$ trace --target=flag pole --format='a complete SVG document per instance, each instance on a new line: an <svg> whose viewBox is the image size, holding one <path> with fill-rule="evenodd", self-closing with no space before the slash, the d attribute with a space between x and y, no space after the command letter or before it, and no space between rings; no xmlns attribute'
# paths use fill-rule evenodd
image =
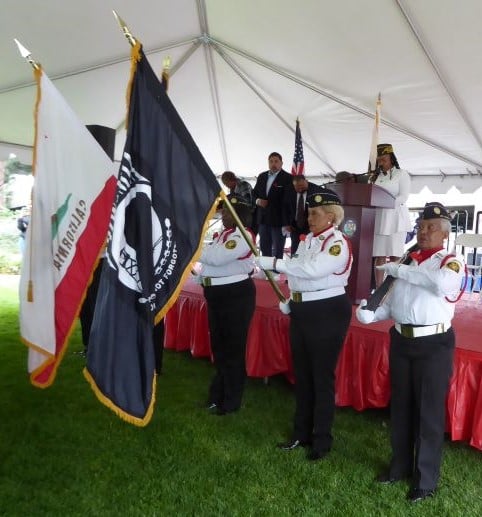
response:
<svg viewBox="0 0 482 517"><path fill-rule="evenodd" d="M374 126L372 134L372 139L370 151L368 170L369 178L370 181L374 181L374 177L376 180L377 162L377 151L379 128L380 123L381 105L381 92L379 92L376 103L375 118Z"/></svg>
<svg viewBox="0 0 482 517"><path fill-rule="evenodd" d="M122 31L132 47L136 45L137 41L133 36L123 19L119 16L115 10L112 10L113 13Z"/></svg>
<svg viewBox="0 0 482 517"><path fill-rule="evenodd" d="M227 208L232 216L236 224L247 243L249 247L255 256L259 256L258 250L246 230L238 215L234 209L225 192L221 190L220 196L224 204ZM271 271L264 271L265 274L268 280L279 299L281 301L285 304L286 299L284 295L281 291L278 284L274 279L272 275Z"/></svg>
<svg viewBox="0 0 482 517"><path fill-rule="evenodd" d="M32 199L32 194L31 197L31 205L29 227L28 235L29 235L28 251L29 255L29 278L27 288L27 302L33 302L33 282L32 280L33 248L31 244L32 236L32 230L34 222L34 213ZM33 68L35 77L39 77L37 75L41 70L41 65L33 59L31 52L18 41L15 37L14 40L21 55ZM37 121L37 108L36 106L35 123L35 147L36 145L36 141L37 133L36 135ZM33 167L33 175L35 175L35 152L34 150Z"/></svg>
<svg viewBox="0 0 482 517"><path fill-rule="evenodd" d="M167 93L168 90L170 76L171 60L170 56L167 56L167 57L163 59L163 67L161 75L161 81Z"/></svg>

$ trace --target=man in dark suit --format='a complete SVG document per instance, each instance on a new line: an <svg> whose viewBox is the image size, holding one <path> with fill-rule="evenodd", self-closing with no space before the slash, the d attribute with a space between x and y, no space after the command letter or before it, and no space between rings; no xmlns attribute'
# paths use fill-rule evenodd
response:
<svg viewBox="0 0 482 517"><path fill-rule="evenodd" d="M285 192L284 207L284 228L285 233L289 232L291 236L291 256L295 254L298 247L301 234L307 234L309 231L306 200L307 196L319 191L320 187L306 179L304 175L294 175L292 178L292 186L288 187Z"/></svg>
<svg viewBox="0 0 482 517"><path fill-rule="evenodd" d="M282 232L283 220L283 206L285 189L290 186L292 175L282 169L282 158L279 153L274 152L269 155L268 161L269 163L269 170L261 173L258 177L255 186L253 190L257 208L257 221L259 225L260 246L262 255L269 256L273 256L282 259L285 241L285 237Z"/></svg>

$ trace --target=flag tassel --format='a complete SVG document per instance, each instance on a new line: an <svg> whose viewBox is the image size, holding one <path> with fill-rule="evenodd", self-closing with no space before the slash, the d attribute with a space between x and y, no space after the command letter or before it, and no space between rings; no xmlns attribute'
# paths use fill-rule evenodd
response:
<svg viewBox="0 0 482 517"><path fill-rule="evenodd" d="M33 281L31 280L28 281L27 297L27 301L29 302L33 302Z"/></svg>

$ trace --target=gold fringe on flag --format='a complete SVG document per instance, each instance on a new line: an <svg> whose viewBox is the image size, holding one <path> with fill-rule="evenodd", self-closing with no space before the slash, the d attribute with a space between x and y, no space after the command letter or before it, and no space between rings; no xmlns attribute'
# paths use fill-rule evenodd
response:
<svg viewBox="0 0 482 517"><path fill-rule="evenodd" d="M144 427L149 423L152 418L156 396L157 374L154 374L152 384L152 397L144 418L136 417L122 410L107 397L106 397L98 387L94 379L86 368L83 369L83 374L100 402L110 409L119 417L125 421L139 427Z"/></svg>
<svg viewBox="0 0 482 517"><path fill-rule="evenodd" d="M204 222L198 245L191 262L185 269L183 273L180 281L177 287L171 295L162 309L157 314L155 318L155 324L158 324L164 317L176 301L182 288L184 285L187 278L191 273L192 264L197 261L202 251L203 241L209 225L209 221L213 218L218 204L221 198L223 191L221 191L218 197L217 197L212 205Z"/></svg>
<svg viewBox="0 0 482 517"><path fill-rule="evenodd" d="M129 117L130 101L131 99L132 87L137 67L137 63L141 60L141 51L142 47L141 43L137 41L135 45L131 48L131 64L130 75L128 84L126 92L126 107L127 113L125 123L125 127L127 131Z"/></svg>

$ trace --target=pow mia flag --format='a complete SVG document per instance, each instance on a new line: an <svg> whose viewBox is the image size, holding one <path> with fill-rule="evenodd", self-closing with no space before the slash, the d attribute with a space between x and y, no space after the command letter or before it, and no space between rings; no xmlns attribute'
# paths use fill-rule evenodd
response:
<svg viewBox="0 0 482 517"><path fill-rule="evenodd" d="M155 358L154 347L161 347L162 343L153 343L153 329L176 300L184 278L189 272L191 262L200 251L205 228L215 209L215 201L220 192L220 186L166 94L164 88L152 70L139 44L132 49L132 71L127 136L118 178L116 197L110 224L107 255L102 274L89 343L86 368L84 374L100 400L122 418L136 425L145 426L152 417L156 385Z"/></svg>

